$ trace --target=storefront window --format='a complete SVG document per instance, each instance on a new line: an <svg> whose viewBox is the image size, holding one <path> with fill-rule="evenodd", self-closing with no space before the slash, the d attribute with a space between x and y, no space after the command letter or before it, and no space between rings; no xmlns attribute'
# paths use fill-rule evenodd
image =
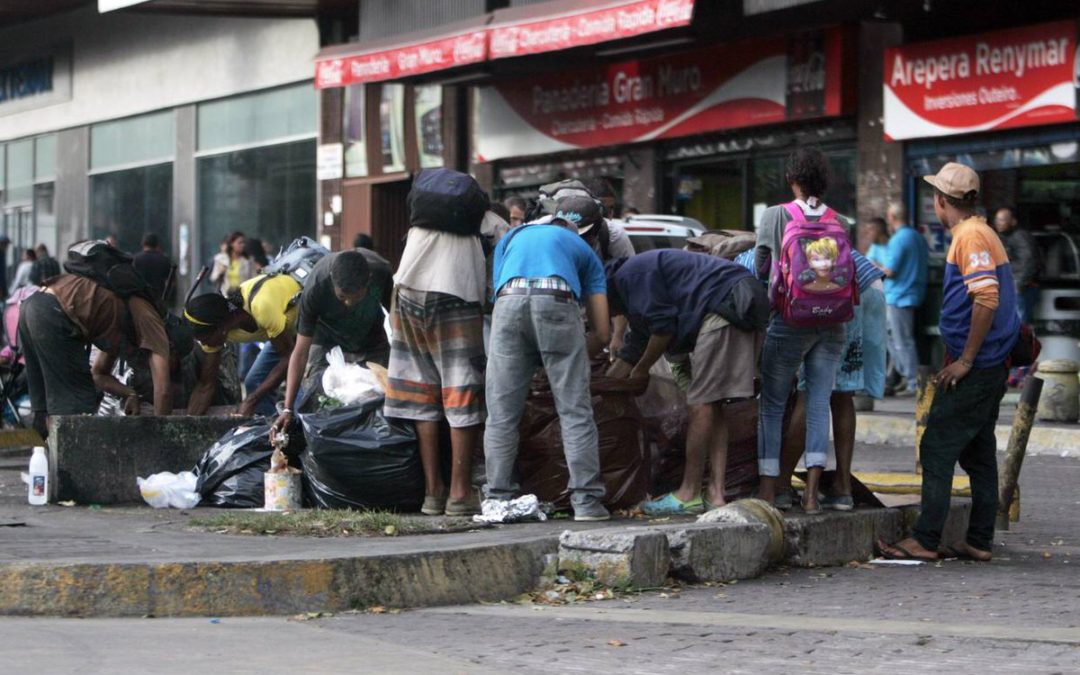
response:
<svg viewBox="0 0 1080 675"><path fill-rule="evenodd" d="M158 236L164 249L169 250L171 239L170 232L172 192L172 164L168 163L91 175L90 180L90 222L92 237L99 239L114 236L122 250L133 252L140 250L143 234L152 233Z"/></svg>
<svg viewBox="0 0 1080 675"><path fill-rule="evenodd" d="M49 182L55 179L56 158L57 150L57 138L54 133L34 138L34 151L35 155L34 168L34 179L35 183Z"/></svg>
<svg viewBox="0 0 1080 675"><path fill-rule="evenodd" d="M5 203L9 205L16 204L25 204L31 202L32 198L33 172L33 139L27 139L7 144Z"/></svg>
<svg viewBox="0 0 1080 675"><path fill-rule="evenodd" d="M381 149L384 173L392 173L405 171L404 130L404 100L405 86L400 84L384 84L381 88L380 113Z"/></svg>
<svg viewBox="0 0 1080 675"><path fill-rule="evenodd" d="M155 233L167 249L170 241L173 172L172 159L175 152L174 114L171 110L93 125L90 130L90 232L96 238L115 237L121 250L139 251L142 237L147 233Z"/></svg>
<svg viewBox="0 0 1080 675"><path fill-rule="evenodd" d="M265 143L271 141L310 136L316 134L317 112L317 94L309 82L262 92L210 102L199 105L197 122L198 150L204 151Z"/></svg>
<svg viewBox="0 0 1080 675"><path fill-rule="evenodd" d="M368 174L366 151L367 153L365 126L366 117L365 112L365 90L364 85L353 85L345 88L344 118L343 122L345 153L345 177L360 177Z"/></svg>
<svg viewBox="0 0 1080 675"><path fill-rule="evenodd" d="M33 210L35 237L35 241L45 245L52 255L56 256L57 252L56 220L55 211L55 183L49 182L34 185L34 206Z"/></svg>
<svg viewBox="0 0 1080 675"><path fill-rule="evenodd" d="M443 155L442 106L442 87L437 85L419 86L415 88L415 108L416 132L418 141L420 164L422 168L442 167L444 163Z"/></svg>
<svg viewBox="0 0 1080 675"><path fill-rule="evenodd" d="M316 161L317 95L309 83L199 105L197 114L199 156L197 160L198 266L210 263L227 233L238 230L252 238L258 238L275 250L301 235L314 236L316 228Z"/></svg>
<svg viewBox="0 0 1080 675"><path fill-rule="evenodd" d="M174 116L172 110L93 125L90 134L90 169L95 172L115 168L126 168L138 164L155 164L172 159L175 152Z"/></svg>
<svg viewBox="0 0 1080 675"><path fill-rule="evenodd" d="M225 236L233 230L241 230L249 237L257 237L275 250L301 235L314 236L316 203L316 140L302 141L255 148L199 158L197 168L199 242L200 259L195 265L209 264Z"/></svg>

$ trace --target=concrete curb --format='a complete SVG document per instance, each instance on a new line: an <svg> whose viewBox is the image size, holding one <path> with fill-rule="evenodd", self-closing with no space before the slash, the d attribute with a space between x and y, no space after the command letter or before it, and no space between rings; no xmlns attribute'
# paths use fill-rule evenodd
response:
<svg viewBox="0 0 1080 675"><path fill-rule="evenodd" d="M912 508L872 509L787 518L783 523L785 551L774 561L776 522L754 521L625 526L541 535L534 539L487 546L467 546L416 553L266 561L134 563L0 564L0 615L125 617L138 616L164 617L286 615L310 611L340 611L380 605L399 608L501 601L534 589L558 552L561 561L591 569L613 586L656 587L670 574L692 581L725 581L758 577L773 563L806 566L834 565L870 558L875 537L892 540L908 530L918 512ZM954 504L945 541L954 541L966 526L968 503Z"/></svg>
<svg viewBox="0 0 1080 675"><path fill-rule="evenodd" d="M312 611L339 611L381 605L392 607L412 607L499 601L535 588L547 557L558 550L558 537L550 536L529 542L411 554L306 560L282 560L267 562L107 564L0 564L0 615L125 617L138 616L161 617L283 615Z"/></svg>
<svg viewBox="0 0 1080 675"><path fill-rule="evenodd" d="M856 442L877 445L893 445L901 447L912 447L915 436L915 422L913 416L900 416L880 414L864 414L858 416L856 428ZM1065 457L1080 458L1080 426L1073 428L1065 428L1058 426L1043 426L1037 421L1032 428L1027 449L1027 455L1051 455ZM1005 451L1012 426L1000 424L996 428L996 436L999 451Z"/></svg>

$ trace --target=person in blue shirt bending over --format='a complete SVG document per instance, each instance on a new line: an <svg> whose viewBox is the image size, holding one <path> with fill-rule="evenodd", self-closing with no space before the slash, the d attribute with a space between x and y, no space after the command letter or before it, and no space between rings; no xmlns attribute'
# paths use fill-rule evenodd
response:
<svg viewBox="0 0 1080 675"><path fill-rule="evenodd" d="M570 489L575 521L604 521L611 517L603 502L606 490L601 478L597 430L593 416L590 391L590 360L608 344L610 334L606 279L600 259L577 233L577 229L598 222L602 217L596 201L587 197L571 196L559 200L552 222L522 225L506 234L495 248L493 274L495 297L486 374L487 423L484 438L487 477L486 498L507 500L515 497L520 489L512 476L519 445L519 428L533 374L539 366L545 368L559 417L570 480ZM587 340L578 305L585 304L592 330Z"/></svg>

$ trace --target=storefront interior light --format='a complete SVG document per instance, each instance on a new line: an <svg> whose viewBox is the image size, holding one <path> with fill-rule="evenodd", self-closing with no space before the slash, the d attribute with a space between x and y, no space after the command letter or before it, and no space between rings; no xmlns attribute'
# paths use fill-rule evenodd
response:
<svg viewBox="0 0 1080 675"><path fill-rule="evenodd" d="M635 45L613 48L597 50L594 54L598 57L603 57L614 56L629 53L636 53L658 49L688 44L694 41L693 37L687 36L683 37L647 43L642 45Z"/></svg>

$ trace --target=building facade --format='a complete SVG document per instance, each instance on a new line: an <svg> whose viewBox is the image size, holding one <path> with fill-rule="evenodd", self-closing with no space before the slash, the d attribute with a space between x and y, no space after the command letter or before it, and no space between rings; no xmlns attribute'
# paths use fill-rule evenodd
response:
<svg viewBox="0 0 1080 675"><path fill-rule="evenodd" d="M318 51L319 35L314 19L176 15L132 12L101 13L91 5L0 28L0 215L14 249L43 243L55 252L83 238L114 236L124 250L138 251L143 234L154 233L177 262L181 288L213 256L225 234L236 229L279 246L297 235L316 235L316 158L318 98L312 86L311 56Z"/></svg>

